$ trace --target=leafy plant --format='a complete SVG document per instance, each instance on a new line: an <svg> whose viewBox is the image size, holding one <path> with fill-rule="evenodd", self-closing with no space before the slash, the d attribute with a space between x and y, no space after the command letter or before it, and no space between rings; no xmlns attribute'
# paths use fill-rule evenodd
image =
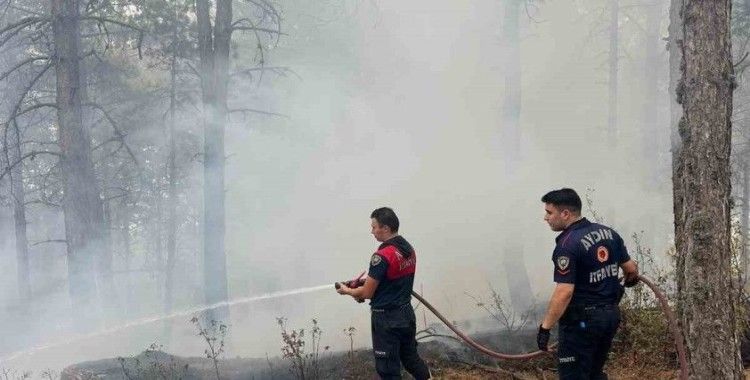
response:
<svg viewBox="0 0 750 380"><path fill-rule="evenodd" d="M305 328L289 331L287 327L287 319L283 317L277 317L277 323L281 330L283 345L281 349L283 358L290 361L290 371L297 379L304 380L316 380L321 378L320 363L321 338L322 332L316 319L312 319L312 327L310 330L310 351L306 353ZM330 347L326 345L323 350L328 351Z"/></svg>
<svg viewBox="0 0 750 380"><path fill-rule="evenodd" d="M221 380L219 369L219 357L224 353L225 341L228 326L220 321L212 320L209 322L209 326L203 326L198 317L194 316L191 321L196 327L198 331L197 335L203 337L208 347L204 352L207 358L211 359L213 363L217 380Z"/></svg>

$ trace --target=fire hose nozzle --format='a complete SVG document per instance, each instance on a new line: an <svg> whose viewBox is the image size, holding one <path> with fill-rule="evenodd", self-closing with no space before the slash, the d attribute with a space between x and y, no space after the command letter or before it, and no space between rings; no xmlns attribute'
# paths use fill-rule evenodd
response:
<svg viewBox="0 0 750 380"><path fill-rule="evenodd" d="M334 286L337 290L341 288L341 285L344 285L350 288L357 288L363 285L365 281L365 279L363 278L367 271L363 271L360 275L355 278L351 280L347 280L339 282L334 283Z"/></svg>
<svg viewBox="0 0 750 380"><path fill-rule="evenodd" d="M352 289L357 288L363 285L365 281L365 280L360 278L355 280L343 281L334 283L335 290L336 289L340 289L342 285L344 285Z"/></svg>
<svg viewBox="0 0 750 380"><path fill-rule="evenodd" d="M359 276L351 280L347 281L343 281L334 283L335 289L340 289L342 285L344 285L350 288L357 288L364 285L365 281L364 276L366 272L364 270ZM364 299L355 298L358 303L363 303Z"/></svg>

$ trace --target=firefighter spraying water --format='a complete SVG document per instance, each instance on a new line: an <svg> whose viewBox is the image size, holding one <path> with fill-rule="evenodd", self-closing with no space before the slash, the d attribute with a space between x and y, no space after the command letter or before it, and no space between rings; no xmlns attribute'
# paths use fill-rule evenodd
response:
<svg viewBox="0 0 750 380"><path fill-rule="evenodd" d="M687 379L687 362L681 335L673 314L662 291L647 278L639 274L635 263L629 256L622 240L616 232L608 227L590 222L580 215L581 201L573 189L560 189L548 193L541 199L545 206L545 220L553 230L560 232L553 255L556 287L537 335L538 351L521 354L507 354L494 351L477 343L458 329L426 300L412 289L417 259L413 247L398 234L399 222L393 210L386 208L377 209L371 214L372 234L382 244L371 258L369 270L350 280L335 283L335 288L339 294L352 296L359 303L371 299L373 351L377 371L382 379L400 379L401 363L417 380L430 378L428 369L416 351L416 327L413 309L410 303L412 296L422 303L466 343L478 351L497 359L523 360L548 355L550 351L557 351L558 372L561 379L607 379L603 369L609 350L620 320L619 303L626 287L631 287L643 282L653 291L668 321L669 328L674 338L680 366L680 379ZM550 331L559 322L559 344L549 345ZM618 278L620 267L624 272L624 279Z"/></svg>
<svg viewBox="0 0 750 380"><path fill-rule="evenodd" d="M427 379L431 377L429 369L416 351L416 322L410 300L413 296L428 309L462 340L474 349L493 358L511 360L525 360L548 355L555 351L560 355L558 344L547 345L547 339L538 339L539 347L547 349L521 354L512 354L497 352L481 345L461 331L424 298L412 290L417 259L415 249L398 233L398 220L391 209L381 208L373 212L372 221L373 235L382 243L370 260L370 269L349 280L334 283L338 293L352 296L356 301L362 303L367 299L371 299L373 346L377 371L383 379L400 378L401 363L418 379ZM82 340L105 335L171 318L195 314L219 307L228 306L328 289L330 284L265 294L238 299L133 321L101 331L35 347L0 358L0 362L6 363L50 348L69 345ZM667 319L669 329L673 336L680 365L680 379L687 379L687 362L681 334L672 311L663 292L647 278L636 273L635 277L626 270L625 282L631 286L641 282L653 291L659 304ZM585 219L573 217L562 229L560 241L574 239L568 237ZM580 233L582 245L586 249L584 241L590 244L587 248L599 253L598 243L609 235L605 232L599 232L601 239L594 238L586 239L590 232ZM565 271L575 266L574 257L570 257L565 264L559 264L560 259L555 260L555 271ZM572 317L579 326L587 322L590 314L584 309L583 313ZM540 326L540 337L544 335L545 326ZM558 215L548 216L544 220L555 219ZM561 201L553 199L546 205ZM616 275L610 276L614 281L618 281ZM591 273L580 272L591 278ZM594 225L596 231L604 229ZM618 283L617 289L624 290ZM614 232L611 239L616 241ZM550 212L560 212L559 208ZM600 260L601 256L597 254L596 259ZM558 221L552 220L551 226Z"/></svg>

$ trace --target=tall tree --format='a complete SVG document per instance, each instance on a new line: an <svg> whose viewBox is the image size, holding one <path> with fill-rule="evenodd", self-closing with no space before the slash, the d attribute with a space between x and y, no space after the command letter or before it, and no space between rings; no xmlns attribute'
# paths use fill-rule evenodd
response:
<svg viewBox="0 0 750 380"><path fill-rule="evenodd" d="M504 59L504 73L505 91L502 109L502 137L506 160L506 168L509 173L515 173L520 162L521 148L520 115L521 111L521 94L520 29L521 5L526 0L504 0L503 34L502 35Z"/></svg>
<svg viewBox="0 0 750 380"><path fill-rule="evenodd" d="M678 100L677 88L681 78L682 45L682 21L680 15L682 1L678 0L672 0L670 3L668 32L669 36L667 48L669 55L669 76L670 120L670 147L672 158L673 208L674 218L675 236L680 236L682 227L683 189L678 184L682 169L679 157L682 144L678 129L682 113L682 108Z"/></svg>
<svg viewBox="0 0 750 380"><path fill-rule="evenodd" d="M609 69L608 73L609 77L608 82L608 109L607 134L610 146L616 146L617 142L618 94L618 89L619 83L618 79L619 65L619 0L609 0L609 41L608 64Z"/></svg>
<svg viewBox="0 0 750 380"><path fill-rule="evenodd" d="M521 106L521 67L520 44L520 32L521 10L527 0L504 0L503 41L505 91L502 110L501 140L504 151L505 165L505 173L511 180L515 180L521 161L521 128L520 124ZM533 303L533 296L523 253L523 244L516 238L521 232L511 228L505 230L507 235L503 249L503 259L512 306L521 313Z"/></svg>
<svg viewBox="0 0 750 380"><path fill-rule="evenodd" d="M225 144L224 139L226 125L231 111L241 111L258 112L249 109L230 110L228 101L230 66L230 54L233 31L246 31L255 36L255 44L261 67L257 70L262 78L264 67L264 48L268 43L262 36L278 40L280 20L280 16L271 3L265 0L251 2L254 8L248 16L233 20L232 0L216 0L213 26L211 20L211 2L207 0L196 0L196 11L203 111L204 137L204 218L203 223L204 237L204 287L206 302L211 304L227 300L226 256L224 240L225 234L225 200L224 191ZM223 318L228 318L228 309L215 314ZM269 23L273 26L265 27Z"/></svg>
<svg viewBox="0 0 750 380"><path fill-rule="evenodd" d="M677 92L683 111L678 130L682 144L675 157L676 174L673 178L675 196L675 240L678 257L677 262L678 310L687 347L691 379L743 379L736 325L736 315L731 267L730 227L730 201L731 185L730 168L732 100L734 84L730 34L731 4L729 0L711 1L684 0L679 13L683 32L681 46L681 78Z"/></svg>
<svg viewBox="0 0 750 380"><path fill-rule="evenodd" d="M58 128L58 142L61 153L61 171L63 175L64 191L63 208L65 215L65 227L68 252L68 268L69 290L74 309L79 311L85 317L96 318L95 301L97 297L97 284L95 280L97 254L101 255L106 247L104 240L104 220L102 204L91 158L91 141L88 129L83 123L82 92L85 81L81 80L80 17L78 0L51 0L52 22L55 50L54 66L56 74L56 97Z"/></svg>
<svg viewBox="0 0 750 380"><path fill-rule="evenodd" d="M228 67L232 17L232 0L216 0L215 23L212 27L210 15L211 5L208 0L196 0L196 8L202 90L204 134L204 290L207 304L211 304L227 300L226 255L224 247L225 230L224 187L225 150L224 144L225 126L228 117L227 96ZM227 309L219 317L226 318Z"/></svg>
<svg viewBox="0 0 750 380"><path fill-rule="evenodd" d="M660 141L658 130L660 130L659 115L659 97L660 93L659 78L661 72L657 68L662 67L661 61L662 49L660 33L662 1L654 1L645 6L646 17L645 38L645 57L643 69L644 88L642 99L643 137L642 144L644 157L648 162L657 163L662 141ZM657 186L661 174L659 170L653 170L647 181L652 188Z"/></svg>
<svg viewBox="0 0 750 380"><path fill-rule="evenodd" d="M750 165L746 160L740 165L742 182L741 185L742 193L741 197L740 228L740 269L743 282L741 285L746 286L748 282L748 276L750 273L750 256L748 250L748 238L750 223ZM748 157L748 152L746 149L742 154L744 157Z"/></svg>
<svg viewBox="0 0 750 380"><path fill-rule="evenodd" d="M26 123L31 123L23 115L25 111L36 106L40 107L39 102L31 101L27 95L29 91L28 80L33 77L34 82L48 70L43 69L39 75L26 71L21 76L17 75L19 67L47 60L45 55L37 54L27 54L29 47L34 45L33 41L10 44L5 41L0 46L5 45L5 54L0 64L4 71L0 76L4 82L2 89L8 108L4 113L11 115L3 124L2 132L2 161L4 166L0 172L0 178L7 175L9 182L9 191L15 224L15 243L18 292L21 301L29 301L31 296L31 270L27 232L27 191L24 171L28 171L23 158L30 157L24 153L31 153L29 147L33 141L23 141L30 136L24 136ZM2 17L3 33L13 30L23 36L27 36L22 29L17 31L12 25L8 31L8 24L18 26L29 20L24 9L9 8L5 10ZM27 7L38 8L39 4L31 2ZM26 58L19 63L18 56ZM20 18L21 22L15 23Z"/></svg>
<svg viewBox="0 0 750 380"><path fill-rule="evenodd" d="M177 186L176 147L175 134L177 99L176 100L177 54L177 39L178 35L177 31L176 14L173 29L173 40L172 53L170 59L170 82L169 119L167 128L168 140L168 157L166 165L168 180L168 188L167 195L168 199L167 210L167 257L165 271L164 310L167 315L172 312L174 297L174 272L177 255ZM165 334L168 340L171 333L171 329L169 323L165 321Z"/></svg>
<svg viewBox="0 0 750 380"><path fill-rule="evenodd" d="M29 300L31 297L31 288L30 269L28 245L27 232L26 201L24 185L23 169L21 148L21 133L17 122L13 119L11 126L7 126L10 139L9 155L7 160L10 164L17 163L11 170L9 176L12 204L13 204L15 232L16 261L17 265L17 280L19 296L22 300Z"/></svg>

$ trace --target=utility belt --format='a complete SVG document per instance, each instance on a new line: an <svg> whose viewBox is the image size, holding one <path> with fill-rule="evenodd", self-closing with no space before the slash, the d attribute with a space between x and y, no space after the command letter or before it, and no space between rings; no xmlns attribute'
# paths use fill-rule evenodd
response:
<svg viewBox="0 0 750 380"><path fill-rule="evenodd" d="M560 320L562 322L586 321L593 315L602 312L618 309L618 304L614 303L608 304L572 304L567 307Z"/></svg>

